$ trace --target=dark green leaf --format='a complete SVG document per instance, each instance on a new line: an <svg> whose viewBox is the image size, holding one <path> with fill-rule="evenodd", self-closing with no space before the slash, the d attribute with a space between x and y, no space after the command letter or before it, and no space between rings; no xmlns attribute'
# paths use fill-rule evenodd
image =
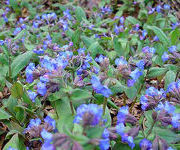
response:
<svg viewBox="0 0 180 150"><path fill-rule="evenodd" d="M175 74L174 72L170 70L170 71L167 72L165 76L165 89L167 89L167 87L171 82L175 81L176 76L176 72Z"/></svg>
<svg viewBox="0 0 180 150"><path fill-rule="evenodd" d="M33 55L33 51L28 51L23 54L16 57L13 61L11 65L12 73L12 78L16 77L19 73L29 62Z"/></svg>
<svg viewBox="0 0 180 150"><path fill-rule="evenodd" d="M148 75L149 78L152 78L160 76L166 73L167 72L167 68L151 67L153 68L150 68Z"/></svg>
<svg viewBox="0 0 180 150"><path fill-rule="evenodd" d="M21 83L17 82L16 83L15 82L11 88L11 95L15 98L21 98L23 94L23 85L22 87Z"/></svg>
<svg viewBox="0 0 180 150"><path fill-rule="evenodd" d="M75 9L75 14L78 21L80 22L84 19L86 19L86 15L84 11L81 7L77 6L76 11Z"/></svg>
<svg viewBox="0 0 180 150"><path fill-rule="evenodd" d="M11 118L11 114L10 116L7 112L0 108L0 120L7 119Z"/></svg>

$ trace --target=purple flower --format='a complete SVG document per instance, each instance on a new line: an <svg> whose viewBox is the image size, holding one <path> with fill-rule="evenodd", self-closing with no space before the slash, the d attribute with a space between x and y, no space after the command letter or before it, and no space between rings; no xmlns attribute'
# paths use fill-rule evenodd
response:
<svg viewBox="0 0 180 150"><path fill-rule="evenodd" d="M26 68L25 72L26 76L26 80L28 83L32 83L33 81L33 72L35 69L35 64L34 63L30 63Z"/></svg>
<svg viewBox="0 0 180 150"><path fill-rule="evenodd" d="M25 131L28 130L29 130L33 127L37 127L41 124L41 120L38 118L34 119L31 119L29 124L27 128L26 127Z"/></svg>
<svg viewBox="0 0 180 150"><path fill-rule="evenodd" d="M144 70L144 64L145 66L144 60L141 60L137 62L136 65L139 69Z"/></svg>
<svg viewBox="0 0 180 150"><path fill-rule="evenodd" d="M4 45L5 42L2 40L0 40L0 44L1 46Z"/></svg>
<svg viewBox="0 0 180 150"><path fill-rule="evenodd" d="M33 52L39 55L42 54L44 54L44 50L42 49L34 49Z"/></svg>
<svg viewBox="0 0 180 150"><path fill-rule="evenodd" d="M102 55L99 55L99 57L96 57L95 60L96 62L100 63L104 62L103 61L106 57Z"/></svg>
<svg viewBox="0 0 180 150"><path fill-rule="evenodd" d="M109 138L109 133L108 129L105 128L102 134L102 138L105 138L103 139Z"/></svg>
<svg viewBox="0 0 180 150"><path fill-rule="evenodd" d="M37 93L30 90L28 90L28 95L32 101L33 102L35 102L35 99L37 95Z"/></svg>
<svg viewBox="0 0 180 150"><path fill-rule="evenodd" d="M101 13L104 14L108 14L112 12L112 9L110 7L106 6L105 7L101 7Z"/></svg>
<svg viewBox="0 0 180 150"><path fill-rule="evenodd" d="M176 51L177 47L173 45L174 46L169 47L168 50L170 53L176 52L177 50Z"/></svg>
<svg viewBox="0 0 180 150"><path fill-rule="evenodd" d="M122 66L127 65L127 61L122 57L119 57L121 58L117 58L115 61L115 64L118 66L124 65Z"/></svg>
<svg viewBox="0 0 180 150"><path fill-rule="evenodd" d="M155 12L155 8L151 8L148 12L148 14L153 14Z"/></svg>
<svg viewBox="0 0 180 150"><path fill-rule="evenodd" d="M110 146L110 141L107 137L107 139L101 139L99 143L100 150L108 150Z"/></svg>
<svg viewBox="0 0 180 150"><path fill-rule="evenodd" d="M46 118L44 120L45 122L49 124L49 125L53 127L54 130L56 126L56 124L55 120L50 117L51 116L46 116Z"/></svg>
<svg viewBox="0 0 180 150"><path fill-rule="evenodd" d="M116 126L116 131L119 135L123 135L124 133L125 128L124 123L118 123Z"/></svg>
<svg viewBox="0 0 180 150"><path fill-rule="evenodd" d="M162 58L163 62L167 61L169 58L169 56L167 52L164 52L161 58Z"/></svg>
<svg viewBox="0 0 180 150"><path fill-rule="evenodd" d="M161 101L155 109L157 111L165 110L167 113L172 114L173 114L175 110L175 106L172 105L167 101L163 104Z"/></svg>
<svg viewBox="0 0 180 150"><path fill-rule="evenodd" d="M46 56L40 61L41 63L41 67L45 68L50 71L56 70L55 69L55 63L52 61L54 60L52 60L47 56ZM57 62L57 61L56 60L56 62Z"/></svg>
<svg viewBox="0 0 180 150"><path fill-rule="evenodd" d="M151 141L150 141L146 139L142 139L139 144L141 148L141 150L151 150L152 149L152 145Z"/></svg>
<svg viewBox="0 0 180 150"><path fill-rule="evenodd" d="M16 150L18 149L12 148L11 146L6 150Z"/></svg>
<svg viewBox="0 0 180 150"><path fill-rule="evenodd" d="M118 112L117 119L117 124L122 123L124 123L127 115L129 114L129 107L128 106L124 106L120 108Z"/></svg>
<svg viewBox="0 0 180 150"><path fill-rule="evenodd" d="M159 14L161 11L162 7L159 5L156 6L156 10Z"/></svg>
<svg viewBox="0 0 180 150"><path fill-rule="evenodd" d="M95 104L84 104L80 105L77 109L77 113L73 122L78 124L81 123L85 126L95 126L99 124L102 120L103 109L97 105Z"/></svg>
<svg viewBox="0 0 180 150"><path fill-rule="evenodd" d="M135 70L131 72L130 76L134 81L138 81L136 80L142 75L144 74L137 68Z"/></svg>
<svg viewBox="0 0 180 150"><path fill-rule="evenodd" d="M124 31L124 26L122 25L119 26L115 25L114 31L118 36L119 33Z"/></svg>
<svg viewBox="0 0 180 150"><path fill-rule="evenodd" d="M45 95L47 91L46 84L41 82L38 82L37 85L37 91L40 95L44 96Z"/></svg>
<svg viewBox="0 0 180 150"><path fill-rule="evenodd" d="M180 126L180 114L178 113L173 113L172 120L172 126L175 128L179 128Z"/></svg>
<svg viewBox="0 0 180 150"><path fill-rule="evenodd" d="M132 150L135 146L134 141L133 142L133 137L131 136L126 135L128 134L125 134L121 135L121 137L122 142L124 142L128 143L128 144L131 148Z"/></svg>
<svg viewBox="0 0 180 150"><path fill-rule="evenodd" d="M49 131L48 133L44 128L41 132L41 136L43 139L47 141L48 140L52 141L52 135Z"/></svg>
<svg viewBox="0 0 180 150"><path fill-rule="evenodd" d="M145 109L146 111L146 109L148 106L148 101L147 97L143 95L143 97L142 95L140 99L141 107L144 111Z"/></svg>
<svg viewBox="0 0 180 150"><path fill-rule="evenodd" d="M18 27L14 30L13 34L16 35L20 32L21 32L22 29L19 27Z"/></svg>
<svg viewBox="0 0 180 150"><path fill-rule="evenodd" d="M169 10L170 9L170 5L166 4L165 3L163 7L165 10Z"/></svg>
<svg viewBox="0 0 180 150"><path fill-rule="evenodd" d="M120 18L120 23L123 24L124 24L124 20L125 20L123 16L121 17Z"/></svg>
<svg viewBox="0 0 180 150"><path fill-rule="evenodd" d="M71 16L70 11L69 9L65 9L67 10L63 12L65 18L69 19L70 20L71 20Z"/></svg>
<svg viewBox="0 0 180 150"><path fill-rule="evenodd" d="M46 149L51 150L55 150L55 148L52 143L52 139L53 135L49 132L47 132L44 128L41 132L41 136L44 140L44 144L43 144L41 149L44 150L48 150Z"/></svg>
<svg viewBox="0 0 180 150"><path fill-rule="evenodd" d="M93 89L97 92L96 93L102 94L103 96L108 97L112 94L111 90L106 86L102 85L98 77L96 76L92 76L91 81Z"/></svg>
<svg viewBox="0 0 180 150"><path fill-rule="evenodd" d="M146 30L143 30L142 32L142 36L140 36L140 40L144 40L147 34L148 34Z"/></svg>
<svg viewBox="0 0 180 150"><path fill-rule="evenodd" d="M128 79L127 81L127 85L128 87L132 87L135 83L136 81L132 79Z"/></svg>

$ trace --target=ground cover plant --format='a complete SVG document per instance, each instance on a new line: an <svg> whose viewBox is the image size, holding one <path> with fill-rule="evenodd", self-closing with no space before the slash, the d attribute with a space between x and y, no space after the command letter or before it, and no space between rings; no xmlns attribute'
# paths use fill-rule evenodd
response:
<svg viewBox="0 0 180 150"><path fill-rule="evenodd" d="M0 116L0 149L5 150L124 150L180 150L180 45L180 25L178 7L180 2L176 1L130 0L75 1L49 0L2 0L0 4Z"/></svg>

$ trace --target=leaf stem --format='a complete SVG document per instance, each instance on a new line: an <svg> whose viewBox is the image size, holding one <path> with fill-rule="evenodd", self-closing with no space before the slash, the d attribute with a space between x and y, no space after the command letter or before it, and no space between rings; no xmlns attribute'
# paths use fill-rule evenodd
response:
<svg viewBox="0 0 180 150"><path fill-rule="evenodd" d="M74 110L72 101L70 100L69 102L70 104L72 115L74 115Z"/></svg>

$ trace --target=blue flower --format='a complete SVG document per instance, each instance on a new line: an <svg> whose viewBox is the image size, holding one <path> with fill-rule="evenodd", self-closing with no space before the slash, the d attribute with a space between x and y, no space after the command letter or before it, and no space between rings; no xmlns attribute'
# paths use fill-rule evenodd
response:
<svg viewBox="0 0 180 150"><path fill-rule="evenodd" d="M142 75L144 74L137 68L135 70L131 72L130 77L133 77L131 78L135 81L137 81L138 78Z"/></svg>
<svg viewBox="0 0 180 150"><path fill-rule="evenodd" d="M175 110L175 106L172 105L167 101L163 104L161 101L155 109L157 111L159 111L164 110L170 114L173 114Z"/></svg>
<svg viewBox="0 0 180 150"><path fill-rule="evenodd" d="M38 118L34 119L31 119L29 124L27 128L26 127L25 131L31 129L33 127L37 127L41 124L41 120Z"/></svg>
<svg viewBox="0 0 180 150"><path fill-rule="evenodd" d="M40 81L44 83L50 82L49 81L49 80L47 76L45 74L44 76L40 76Z"/></svg>
<svg viewBox="0 0 180 150"><path fill-rule="evenodd" d="M25 72L26 76L26 80L28 83L32 83L33 81L33 72L35 69L35 64L34 63L30 63L26 68Z"/></svg>
<svg viewBox="0 0 180 150"><path fill-rule="evenodd" d="M133 142L133 137L131 136L126 135L128 134L124 134L122 135L121 136L122 142L124 142L128 143L128 144L131 148L132 150L135 146L134 141Z"/></svg>
<svg viewBox="0 0 180 150"><path fill-rule="evenodd" d="M0 40L0 44L1 46L4 45L5 42L2 40Z"/></svg>
<svg viewBox="0 0 180 150"><path fill-rule="evenodd" d="M110 141L107 137L107 139L101 139L99 143L100 150L108 150L110 146Z"/></svg>
<svg viewBox="0 0 180 150"><path fill-rule="evenodd" d="M128 79L127 81L127 85L128 87L132 87L135 83L136 81L132 79Z"/></svg>
<svg viewBox="0 0 180 150"><path fill-rule="evenodd" d="M173 45L174 46L169 47L168 50L170 53L176 52L177 50L176 51L177 47Z"/></svg>
<svg viewBox="0 0 180 150"><path fill-rule="evenodd" d="M129 113L129 107L128 106L124 106L120 108L118 112L117 119L117 124L121 123L125 123L124 122L126 118L126 115L130 114Z"/></svg>
<svg viewBox="0 0 180 150"><path fill-rule="evenodd" d="M105 128L102 134L102 138L107 139L105 138L109 138L109 132L107 128Z"/></svg>
<svg viewBox="0 0 180 150"><path fill-rule="evenodd" d="M84 104L80 105L77 109L77 113L73 122L79 124L79 123L83 123L83 125L88 125L95 126L99 124L102 120L103 109L97 105L95 104Z"/></svg>
<svg viewBox="0 0 180 150"><path fill-rule="evenodd" d="M110 7L106 6L105 7L101 7L101 13L106 14L108 14L112 12L112 9Z"/></svg>
<svg viewBox="0 0 180 150"><path fill-rule="evenodd" d="M18 149L12 148L11 146L6 150L16 150Z"/></svg>
<svg viewBox="0 0 180 150"><path fill-rule="evenodd" d="M66 11L63 11L64 17L69 18L67 19L71 20L71 16L70 11L69 9L66 9Z"/></svg>
<svg viewBox="0 0 180 150"><path fill-rule="evenodd" d="M37 95L37 93L30 90L28 90L28 95L32 101L33 102L35 102L35 99Z"/></svg>
<svg viewBox="0 0 180 150"><path fill-rule="evenodd" d="M171 147L170 147L166 150L176 150L174 149Z"/></svg>
<svg viewBox="0 0 180 150"><path fill-rule="evenodd" d="M98 77L94 75L93 75L91 79L92 86L93 88L96 92L97 93L101 94L106 97L109 97L112 93L110 89L106 86L102 85Z"/></svg>
<svg viewBox="0 0 180 150"><path fill-rule="evenodd" d="M160 5L157 5L156 10L159 14L160 13L162 8Z"/></svg>
<svg viewBox="0 0 180 150"><path fill-rule="evenodd" d="M124 20L125 20L123 16L121 17L120 18L120 23L123 24L124 24Z"/></svg>
<svg viewBox="0 0 180 150"><path fill-rule="evenodd" d="M166 4L165 3L163 7L165 10L169 10L170 9L170 5Z"/></svg>
<svg viewBox="0 0 180 150"><path fill-rule="evenodd" d="M43 139L47 141L48 140L52 141L52 135L49 131L48 133L44 128L41 132L41 136Z"/></svg>
<svg viewBox="0 0 180 150"><path fill-rule="evenodd" d="M51 116L46 116L46 118L44 120L45 122L49 124L49 125L53 127L54 130L56 126L56 124L55 120L50 117Z"/></svg>
<svg viewBox="0 0 180 150"><path fill-rule="evenodd" d="M169 56L167 52L164 52L161 58L162 58L163 62L167 61L169 58Z"/></svg>
<svg viewBox="0 0 180 150"><path fill-rule="evenodd" d="M125 128L124 123L118 123L116 126L116 131L119 135L123 135L124 133Z"/></svg>
<svg viewBox="0 0 180 150"><path fill-rule="evenodd" d="M22 29L19 27L18 27L14 30L13 34L16 35L20 32L21 32Z"/></svg>
<svg viewBox="0 0 180 150"><path fill-rule="evenodd" d="M141 149L146 150L151 150L152 148L152 142L146 139L142 139L139 144L141 148Z"/></svg>
<svg viewBox="0 0 180 150"><path fill-rule="evenodd" d="M119 33L124 31L124 26L122 25L119 26L115 25L114 31L118 36Z"/></svg>
<svg viewBox="0 0 180 150"><path fill-rule="evenodd" d="M46 84L41 82L38 82L37 85L37 91L40 95L44 96L45 95L47 91Z"/></svg>
<svg viewBox="0 0 180 150"><path fill-rule="evenodd" d="M35 49L32 51L36 54L41 55L39 54L44 54L44 50L42 49Z"/></svg>
<svg viewBox="0 0 180 150"><path fill-rule="evenodd" d="M180 114L178 113L173 113L172 120L172 126L175 128L179 128L180 126Z"/></svg>
<svg viewBox="0 0 180 150"><path fill-rule="evenodd" d="M51 150L55 150L55 148L52 143L52 139L53 135L49 132L47 132L44 128L41 132L41 136L44 140L44 144L43 144L41 149L44 150L48 150L46 149Z"/></svg>
<svg viewBox="0 0 180 150"><path fill-rule="evenodd" d="M117 66L126 65L127 65L127 61L122 57L121 58L117 58L115 61L115 63Z"/></svg>
<svg viewBox="0 0 180 150"><path fill-rule="evenodd" d="M41 60L40 64L41 62L41 67L45 68L50 71L51 71L55 70L55 66L56 68L54 61L53 63L53 59L52 61L48 56L46 56ZM57 62L57 61L56 60L56 62Z"/></svg>
<svg viewBox="0 0 180 150"><path fill-rule="evenodd" d="M84 55L85 54L85 50L87 49L84 48L80 48L77 50L79 55L83 55L82 54Z"/></svg>
<svg viewBox="0 0 180 150"><path fill-rule="evenodd" d="M100 57L96 57L95 60L96 62L101 63L102 63L105 58L105 56L101 55L98 56Z"/></svg>
<svg viewBox="0 0 180 150"><path fill-rule="evenodd" d="M139 69L144 70L144 64L145 66L144 60L141 60L137 62L136 65Z"/></svg>
<svg viewBox="0 0 180 150"><path fill-rule="evenodd" d="M152 96L153 97L158 95L158 90L157 89L153 87L149 87L146 91L145 94L149 96Z"/></svg>
<svg viewBox="0 0 180 150"><path fill-rule="evenodd" d="M142 95L140 99L141 107L144 111L145 109L146 111L146 109L148 106L148 101L147 97L143 95L143 97Z"/></svg>

